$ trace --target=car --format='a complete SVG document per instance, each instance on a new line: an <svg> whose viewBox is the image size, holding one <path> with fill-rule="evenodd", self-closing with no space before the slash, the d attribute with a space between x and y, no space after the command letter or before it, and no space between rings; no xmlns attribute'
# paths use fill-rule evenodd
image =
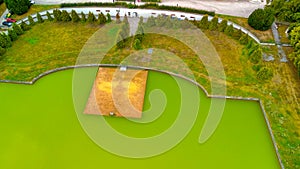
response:
<svg viewBox="0 0 300 169"><path fill-rule="evenodd" d="M7 18L6 21L9 22L13 23L17 21L16 20L11 18Z"/></svg>
<svg viewBox="0 0 300 169"><path fill-rule="evenodd" d="M35 1L33 0L29 0L30 4L31 5L35 4Z"/></svg>
<svg viewBox="0 0 300 169"><path fill-rule="evenodd" d="M3 24L2 25L8 26L8 27L12 26L12 23L10 22L5 21L1 23Z"/></svg>
<svg viewBox="0 0 300 169"><path fill-rule="evenodd" d="M5 19L10 18L12 14L11 13L7 13L5 16Z"/></svg>

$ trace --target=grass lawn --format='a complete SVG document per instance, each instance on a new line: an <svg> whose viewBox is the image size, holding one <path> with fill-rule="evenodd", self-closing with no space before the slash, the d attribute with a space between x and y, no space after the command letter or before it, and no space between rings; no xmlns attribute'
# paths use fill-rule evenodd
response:
<svg viewBox="0 0 300 169"><path fill-rule="evenodd" d="M281 43L285 43L289 44L290 42L290 41L286 35L285 31L287 30L289 26L285 25L278 25L278 31L281 38L280 41L281 39Z"/></svg>
<svg viewBox="0 0 300 169"><path fill-rule="evenodd" d="M6 8L5 2L4 4L3 2L0 6L0 16L5 12Z"/></svg>
<svg viewBox="0 0 300 169"><path fill-rule="evenodd" d="M67 168L80 169L94 169L96 165L105 168L125 168L138 169L142 168L149 169L182 168L197 169L201 168L212 169L220 168L241 169L251 169L255 168L270 169L280 169L275 153L261 110L257 102L234 100L227 100L222 120L213 136L204 144L199 144L198 138L206 116L210 108L211 99L206 97L204 92L191 83L179 78L175 78L169 75L156 72L149 72L144 111L148 110L159 105L154 96L150 93L156 90L163 93L167 101L166 106L161 116L151 123L135 123L123 118L104 117L104 120L115 130L127 136L145 138L158 135L173 125L182 107L183 114L195 111L199 113L197 117L193 128L180 144L163 154L149 158L136 159L132 158L125 158L109 153L93 142L84 131L78 119L79 116L85 116L85 125L92 125L93 132L103 139L104 133L96 132L102 129L98 127L101 123L102 116L88 116L74 110L72 87L74 69L58 72L42 78L33 85L21 85L0 83L0 98L1 112L0 125L2 137L0 141L0 168L18 169L23 168L63 169ZM82 93L78 96L83 102L74 106L83 108L90 91L90 79L94 79L91 68L76 69L83 77L77 92ZM128 148L121 140L117 140L120 146ZM194 98L200 96L200 108L195 107L199 100ZM136 146L131 146L129 150L137 150ZM185 105L180 107L182 98ZM176 79L181 84L179 89Z"/></svg>
<svg viewBox="0 0 300 169"><path fill-rule="evenodd" d="M30 80L42 72L63 66L74 65L77 57L86 41L92 36L94 32L98 30L99 26L77 23L54 23L47 22L37 25L20 37L17 41L13 42L13 47L9 49L2 60L0 60L0 79L23 80Z"/></svg>
<svg viewBox="0 0 300 169"><path fill-rule="evenodd" d="M271 43L275 42L273 36L272 30L270 29L266 31L262 31L256 30L249 25L248 23L248 19L246 18L237 17L225 15L217 15L220 17L224 19L226 19L235 23L247 29L248 30L260 39L261 42L266 42Z"/></svg>

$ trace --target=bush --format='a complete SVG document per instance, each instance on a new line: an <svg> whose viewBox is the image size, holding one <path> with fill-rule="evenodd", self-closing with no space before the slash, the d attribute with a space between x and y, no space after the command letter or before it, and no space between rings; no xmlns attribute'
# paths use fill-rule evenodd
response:
<svg viewBox="0 0 300 169"><path fill-rule="evenodd" d="M63 10L61 14L61 21L66 22L68 22L72 20L72 19L69 14L66 10Z"/></svg>
<svg viewBox="0 0 300 169"><path fill-rule="evenodd" d="M37 18L37 22L39 23L43 23L44 21L42 17L38 12L36 16Z"/></svg>
<svg viewBox="0 0 300 169"><path fill-rule="evenodd" d="M71 12L72 22L79 22L80 20L80 18L75 10L72 10Z"/></svg>
<svg viewBox="0 0 300 169"><path fill-rule="evenodd" d="M22 21L20 25L21 29L25 31L30 30L30 26L28 25L23 21Z"/></svg>
<svg viewBox="0 0 300 169"><path fill-rule="evenodd" d="M14 41L18 39L18 35L16 33L13 29L9 29L11 30L8 30L8 36L9 36L11 41Z"/></svg>
<svg viewBox="0 0 300 169"><path fill-rule="evenodd" d="M106 23L107 21L105 15L101 12L98 16L98 23L101 25Z"/></svg>
<svg viewBox="0 0 300 169"><path fill-rule="evenodd" d="M53 9L54 21L59 22L57 21L61 21L61 16L62 12L60 10L56 9L54 11Z"/></svg>
<svg viewBox="0 0 300 169"><path fill-rule="evenodd" d="M144 29L142 25L139 25L135 34L135 39L139 39L140 42L142 42L144 37Z"/></svg>
<svg viewBox="0 0 300 169"><path fill-rule="evenodd" d="M210 23L209 28L209 30L213 30L211 31L217 30L218 26L218 17L215 16L215 18L214 16Z"/></svg>
<svg viewBox="0 0 300 169"><path fill-rule="evenodd" d="M30 4L29 0L5 0L6 6L6 7L14 13L18 15L21 15L25 13L29 10Z"/></svg>
<svg viewBox="0 0 300 169"><path fill-rule="evenodd" d="M96 21L96 19L95 15L91 12L89 12L87 20L88 23L92 23Z"/></svg>
<svg viewBox="0 0 300 169"><path fill-rule="evenodd" d="M223 19L220 24L219 23L218 29L220 32L224 32L228 25L228 21L225 19Z"/></svg>
<svg viewBox="0 0 300 169"><path fill-rule="evenodd" d="M246 34L242 33L242 35L239 40L240 44L244 45L248 44L249 40L249 38L248 34Z"/></svg>
<svg viewBox="0 0 300 169"><path fill-rule="evenodd" d="M111 16L108 12L107 14L107 21L108 23L112 21Z"/></svg>
<svg viewBox="0 0 300 169"><path fill-rule="evenodd" d="M224 32L225 34L229 36L233 36L234 30L232 23L231 25L227 26Z"/></svg>
<svg viewBox="0 0 300 169"><path fill-rule="evenodd" d="M11 40L9 36L3 33L1 33L0 38L0 47L5 48L11 47L12 45L12 44Z"/></svg>
<svg viewBox="0 0 300 169"><path fill-rule="evenodd" d="M141 43L139 39L135 39L133 46L135 50L139 50L142 49Z"/></svg>
<svg viewBox="0 0 300 169"><path fill-rule="evenodd" d="M1 47L0 48L0 56L2 56L6 53L6 49Z"/></svg>
<svg viewBox="0 0 300 169"><path fill-rule="evenodd" d="M262 49L260 47L256 47L258 48L256 49L252 52L250 54L249 58L251 62L255 64L259 63L262 59Z"/></svg>
<svg viewBox="0 0 300 169"><path fill-rule="evenodd" d="M199 23L199 27L202 29L208 29L209 27L208 15L204 15Z"/></svg>
<svg viewBox="0 0 300 169"><path fill-rule="evenodd" d="M248 24L255 29L258 30L264 31L270 29L270 28L272 24L275 20L275 18L272 12L271 11L266 9L267 10L261 9L257 9L252 13L251 14L248 19Z"/></svg>
<svg viewBox="0 0 300 169"><path fill-rule="evenodd" d="M152 16L150 16L147 21L146 24L146 26L151 27L157 26L156 25L155 18Z"/></svg>
<svg viewBox="0 0 300 169"><path fill-rule="evenodd" d="M119 48L120 49L125 47L125 44L124 39L122 34L124 34L120 31L118 32L117 43L117 48Z"/></svg>
<svg viewBox="0 0 300 169"><path fill-rule="evenodd" d="M86 22L86 16L82 11L81 13L81 20L82 22Z"/></svg>
<svg viewBox="0 0 300 169"><path fill-rule="evenodd" d="M24 32L21 28L20 26L15 23L14 23L12 27L18 36L23 34Z"/></svg>
<svg viewBox="0 0 300 169"><path fill-rule="evenodd" d="M232 35L235 40L239 40L241 37L243 33L241 30L241 29L236 30L235 28L234 31L233 35Z"/></svg>
<svg viewBox="0 0 300 169"><path fill-rule="evenodd" d="M117 24L121 23L120 16L118 12L116 15L116 22Z"/></svg>
<svg viewBox="0 0 300 169"><path fill-rule="evenodd" d="M273 77L273 73L271 69L266 67L262 67L257 73L257 79L262 80L269 80Z"/></svg>
<svg viewBox="0 0 300 169"><path fill-rule="evenodd" d="M47 11L46 16L47 14L47 18L49 21L53 21L54 20L50 13Z"/></svg>
<svg viewBox="0 0 300 169"><path fill-rule="evenodd" d="M31 15L28 16L29 25L32 26L35 24L35 23Z"/></svg>

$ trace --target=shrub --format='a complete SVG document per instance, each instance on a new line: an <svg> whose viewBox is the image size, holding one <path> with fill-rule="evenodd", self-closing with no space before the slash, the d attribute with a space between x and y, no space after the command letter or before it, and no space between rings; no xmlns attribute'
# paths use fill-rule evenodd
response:
<svg viewBox="0 0 300 169"><path fill-rule="evenodd" d="M159 27L163 27L165 24L166 20L163 16L159 15L160 16L156 17L155 22L156 20L156 25Z"/></svg>
<svg viewBox="0 0 300 169"><path fill-rule="evenodd" d="M259 63L262 59L262 49L260 47L256 47L258 48L256 49L252 52L250 54L249 58L251 62L255 64Z"/></svg>
<svg viewBox="0 0 300 169"><path fill-rule="evenodd" d="M225 19L223 19L220 24L219 23L218 29L220 32L224 32L228 25L228 21Z"/></svg>
<svg viewBox="0 0 300 169"><path fill-rule="evenodd" d="M125 44L123 36L121 31L118 32L117 43L117 48L119 48L120 49L125 47Z"/></svg>
<svg viewBox="0 0 300 169"><path fill-rule="evenodd" d="M248 44L249 40L249 38L248 34L246 34L242 33L242 35L239 40L240 44L244 45Z"/></svg>
<svg viewBox="0 0 300 169"><path fill-rule="evenodd" d="M25 13L29 10L30 4L29 0L5 0L6 5L8 9L12 11L14 13L18 15L21 15Z"/></svg>
<svg viewBox="0 0 300 169"><path fill-rule="evenodd" d="M92 23L96 21L96 19L95 15L91 12L89 12L87 20L88 23Z"/></svg>
<svg viewBox="0 0 300 169"><path fill-rule="evenodd" d="M66 22L68 22L72 20L72 19L69 14L66 10L63 10L61 14L61 21Z"/></svg>
<svg viewBox="0 0 300 169"><path fill-rule="evenodd" d="M107 21L108 23L112 21L111 16L108 12L107 14Z"/></svg>
<svg viewBox="0 0 300 169"><path fill-rule="evenodd" d="M18 36L23 34L24 32L21 28L20 26L15 23L14 23L12 27Z"/></svg>
<svg viewBox="0 0 300 169"><path fill-rule="evenodd" d="M47 18L49 21L53 21L54 20L50 13L47 11L46 16L47 14Z"/></svg>
<svg viewBox="0 0 300 169"><path fill-rule="evenodd" d="M61 21L61 16L62 12L60 10L56 9L54 11L53 9L54 21L59 22L57 21Z"/></svg>
<svg viewBox="0 0 300 169"><path fill-rule="evenodd" d="M13 29L9 29L11 30L8 30L8 36L9 36L11 41L14 41L18 39L18 35L16 33Z"/></svg>
<svg viewBox="0 0 300 169"><path fill-rule="evenodd" d="M199 23L199 27L202 29L208 29L209 27L208 15L204 15L200 21Z"/></svg>
<svg viewBox="0 0 300 169"><path fill-rule="evenodd" d="M269 80L273 77L273 73L271 69L266 67L262 67L257 73L257 78L260 80Z"/></svg>
<svg viewBox="0 0 300 169"><path fill-rule="evenodd" d="M191 28L191 24L189 20L187 19L189 18L185 18L184 20L180 22L180 27L183 29L187 29Z"/></svg>
<svg viewBox="0 0 300 169"><path fill-rule="evenodd" d="M22 21L20 25L21 29L25 31L30 30L30 26L28 25L23 21Z"/></svg>
<svg viewBox="0 0 300 169"><path fill-rule="evenodd" d="M82 11L81 13L81 20L82 22L86 22L86 16Z"/></svg>
<svg viewBox="0 0 300 169"><path fill-rule="evenodd" d="M218 17L215 16L215 18L214 16L210 23L209 28L209 30L213 30L211 31L217 30L218 26Z"/></svg>
<svg viewBox="0 0 300 169"><path fill-rule="evenodd" d="M6 49L1 47L0 48L0 56L2 56L6 53Z"/></svg>
<svg viewBox="0 0 300 169"><path fill-rule="evenodd" d="M139 50L142 49L141 42L139 39L135 39L133 46L135 50Z"/></svg>
<svg viewBox="0 0 300 169"><path fill-rule="evenodd" d="M116 15L116 22L117 24L121 23L120 16L118 12Z"/></svg>
<svg viewBox="0 0 300 169"><path fill-rule="evenodd" d="M11 47L12 45L12 44L11 40L9 36L3 33L1 33L0 38L0 47L5 48Z"/></svg>
<svg viewBox="0 0 300 169"><path fill-rule="evenodd" d="M271 26L275 19L274 15L273 14L270 10L265 9L257 9L253 12L252 12L248 19L248 24L255 29L258 30L264 31L270 29Z"/></svg>
<svg viewBox="0 0 300 169"><path fill-rule="evenodd" d="M139 24L135 35L135 39L139 39L140 42L142 42L144 35L144 29L142 25L140 23L140 26Z"/></svg>
<svg viewBox="0 0 300 169"><path fill-rule="evenodd" d="M35 24L35 23L31 15L28 16L29 25L32 26Z"/></svg>
<svg viewBox="0 0 300 169"><path fill-rule="evenodd" d="M146 24L146 26L151 27L157 26L156 25L155 18L152 16L150 16L147 21Z"/></svg>
<svg viewBox="0 0 300 169"><path fill-rule="evenodd" d="M234 30L232 23L231 25L227 26L224 32L225 34L229 36L233 36Z"/></svg>
<svg viewBox="0 0 300 169"><path fill-rule="evenodd" d="M75 10L72 10L71 13L72 22L79 22L80 20L80 18Z"/></svg>
<svg viewBox="0 0 300 169"><path fill-rule="evenodd" d="M241 29L236 30L235 28L233 35L232 35L234 39L239 40L241 37L243 33L241 30Z"/></svg>
<svg viewBox="0 0 300 169"><path fill-rule="evenodd" d="M43 23L44 21L42 17L38 12L36 16L37 18L37 22L39 23Z"/></svg>
<svg viewBox="0 0 300 169"><path fill-rule="evenodd" d="M98 23L101 25L107 22L105 15L101 12L98 16Z"/></svg>

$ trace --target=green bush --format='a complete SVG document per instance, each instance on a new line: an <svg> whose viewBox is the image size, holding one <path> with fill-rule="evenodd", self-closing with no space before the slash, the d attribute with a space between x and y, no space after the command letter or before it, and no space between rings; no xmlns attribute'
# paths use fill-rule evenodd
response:
<svg viewBox="0 0 300 169"><path fill-rule="evenodd" d="M42 17L38 12L36 16L37 18L37 22L39 23L43 23L44 21Z"/></svg>
<svg viewBox="0 0 300 169"><path fill-rule="evenodd" d="M18 15L21 15L25 13L29 10L30 4L29 0L5 0L6 6L6 7L14 13Z"/></svg>
<svg viewBox="0 0 300 169"><path fill-rule="evenodd" d="M102 13L98 14L98 23L101 25L106 23L107 21L107 20L104 14L101 12Z"/></svg>
<svg viewBox="0 0 300 169"><path fill-rule="evenodd" d="M233 36L234 30L234 28L232 24L228 26L227 26L224 32L225 34L229 36Z"/></svg>
<svg viewBox="0 0 300 169"><path fill-rule="evenodd" d="M15 23L12 25L12 27L18 36L22 35L24 32L21 28L20 26Z"/></svg>
<svg viewBox="0 0 300 169"><path fill-rule="evenodd" d="M220 32L224 32L228 25L228 21L225 19L223 19L220 24L219 23L218 29Z"/></svg>
<svg viewBox="0 0 300 169"><path fill-rule="evenodd" d="M218 17L215 16L215 18L214 16L210 23L209 27L209 31L210 30L214 31L217 30L218 26Z"/></svg>
<svg viewBox="0 0 300 169"><path fill-rule="evenodd" d="M18 36L16 32L12 29L8 30L8 36L9 36L11 41L14 41L18 39Z"/></svg>
<svg viewBox="0 0 300 169"><path fill-rule="evenodd" d="M72 20L72 19L69 14L66 10L63 10L61 14L61 21L66 22L68 22Z"/></svg>
<svg viewBox="0 0 300 169"><path fill-rule="evenodd" d="M255 29L258 30L264 31L270 29L270 28L272 24L275 20L275 18L273 14L270 10L258 9L257 9L253 12L252 12L248 19L248 24Z"/></svg>
<svg viewBox="0 0 300 169"><path fill-rule="evenodd" d="M60 10L56 9L54 11L53 9L54 21L57 22L62 20L61 17L62 12Z"/></svg>
<svg viewBox="0 0 300 169"><path fill-rule="evenodd" d="M88 23L92 23L96 21L96 19L95 15L91 12L89 12L87 20Z"/></svg>
<svg viewBox="0 0 300 169"><path fill-rule="evenodd" d="M209 27L208 15L204 15L200 21L199 24L199 28L204 29L208 29Z"/></svg>
<svg viewBox="0 0 300 169"><path fill-rule="evenodd" d="M12 43L10 37L4 33L1 33L0 36L0 47L4 48L8 48L12 46Z"/></svg>
<svg viewBox="0 0 300 169"><path fill-rule="evenodd" d="M273 77L273 73L271 69L267 67L262 67L257 73L257 78L260 80L264 80L262 81L269 80Z"/></svg>
<svg viewBox="0 0 300 169"><path fill-rule="evenodd" d="M30 26L33 26L35 23L31 15L28 16L28 21Z"/></svg>
<svg viewBox="0 0 300 169"><path fill-rule="evenodd" d="M107 21L108 23L112 21L111 16L108 12L107 14Z"/></svg>
<svg viewBox="0 0 300 169"><path fill-rule="evenodd" d="M139 39L135 39L133 46L135 50L139 50L142 49L141 42Z"/></svg>
<svg viewBox="0 0 300 169"><path fill-rule="evenodd" d="M248 44L249 40L249 38L248 34L242 33L242 35L239 40L240 44L244 45Z"/></svg>
<svg viewBox="0 0 300 169"><path fill-rule="evenodd" d="M116 41L117 45L117 48L120 49L125 47L125 44L123 34L121 30L118 32L117 43Z"/></svg>
<svg viewBox="0 0 300 169"><path fill-rule="evenodd" d="M152 27L156 26L155 18L152 16L150 16L147 21L146 24L147 27Z"/></svg>
<svg viewBox="0 0 300 169"><path fill-rule="evenodd" d="M30 30L30 26L28 25L23 21L22 21L20 25L21 29L25 31Z"/></svg>
<svg viewBox="0 0 300 169"><path fill-rule="evenodd" d="M6 53L6 49L1 47L0 48L0 56L2 56ZM1 61L1 57L0 59Z"/></svg>
<svg viewBox="0 0 300 169"><path fill-rule="evenodd" d="M71 13L72 22L79 22L80 20L80 18L75 10L72 10Z"/></svg>
<svg viewBox="0 0 300 169"><path fill-rule="evenodd" d="M260 47L256 47L258 48L256 49L250 54L249 58L251 62L255 64L259 63L262 59L262 49Z"/></svg>
<svg viewBox="0 0 300 169"><path fill-rule="evenodd" d="M239 40L243 34L243 31L242 33L241 29L236 30L235 28L234 31L234 32L232 36L235 40Z"/></svg>
<svg viewBox="0 0 300 169"><path fill-rule="evenodd" d="M53 21L54 20L50 13L47 11L46 16L47 14L47 18L49 21Z"/></svg>
<svg viewBox="0 0 300 169"><path fill-rule="evenodd" d="M118 12L116 15L116 22L117 24L121 23L120 16Z"/></svg>
<svg viewBox="0 0 300 169"><path fill-rule="evenodd" d="M82 11L81 13L81 20L82 22L86 22L86 16Z"/></svg>

